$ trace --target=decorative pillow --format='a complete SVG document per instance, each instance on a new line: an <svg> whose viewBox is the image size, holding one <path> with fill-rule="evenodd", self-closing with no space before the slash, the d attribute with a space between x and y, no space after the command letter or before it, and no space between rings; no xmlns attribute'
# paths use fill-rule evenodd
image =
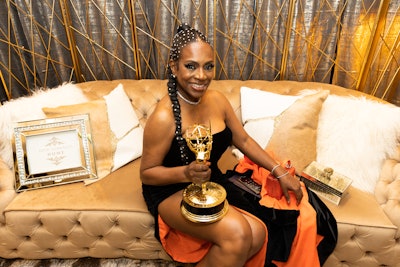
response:
<svg viewBox="0 0 400 267"><path fill-rule="evenodd" d="M241 106L242 122L247 133L262 147L266 147L274 129L275 118L302 96L281 95L247 87L241 87L240 91L241 97Z"/></svg>
<svg viewBox="0 0 400 267"><path fill-rule="evenodd" d="M330 95L324 104L320 114L320 120L317 141L317 161L323 164L331 167L335 170L347 176L353 180L352 186L368 192L373 193L381 171L383 161L387 158L395 155L400 138L400 108L389 104L385 104L369 100L363 97L347 97Z"/></svg>
<svg viewBox="0 0 400 267"><path fill-rule="evenodd" d="M330 91L302 90L299 95L282 95L251 88L241 87L241 104L242 120L245 129L254 140L264 148L272 155L281 161L291 160L298 174L312 161L316 159L316 134L321 106L328 95ZM233 152L237 158L244 157L242 153L235 148Z"/></svg>
<svg viewBox="0 0 400 267"><path fill-rule="evenodd" d="M57 117L88 113L90 117L92 132L92 138L94 146L97 172L99 179L103 178L107 175L129 162L141 156L142 152L142 146L143 130L133 109L130 101L123 88L122 84L119 84L112 92L100 99L75 105L61 106L53 108L43 108L44 113L49 117Z"/></svg>
<svg viewBox="0 0 400 267"><path fill-rule="evenodd" d="M329 94L329 90L322 90L315 94L305 96L297 100L288 108L285 111L275 118L274 131L265 149L274 156L277 160L282 161L290 160L295 168L297 174L300 174L307 165L316 159L316 145L317 131L320 111L324 102Z"/></svg>

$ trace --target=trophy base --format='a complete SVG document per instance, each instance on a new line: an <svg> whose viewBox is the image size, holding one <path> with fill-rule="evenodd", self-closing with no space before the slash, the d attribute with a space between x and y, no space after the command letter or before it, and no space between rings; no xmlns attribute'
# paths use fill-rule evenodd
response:
<svg viewBox="0 0 400 267"><path fill-rule="evenodd" d="M193 207L189 207L189 209L187 207L187 203L183 202L181 206L181 211L183 216L188 220L192 222L199 223L212 223L217 221L223 218L227 212L229 206L226 200L221 204L220 203L221 207L214 207L220 210L216 213L212 212L211 214L203 214L208 212L208 210L204 210L204 209L200 210L200 213L194 213L189 210L194 210L193 209Z"/></svg>
<svg viewBox="0 0 400 267"><path fill-rule="evenodd" d="M183 216L190 221L197 223L210 223L215 222L219 220L224 217L228 210L229 205L226 199L226 192L224 188L218 184L211 182L207 182L201 186L193 184L189 185L183 192L183 199L181 205L181 211Z"/></svg>

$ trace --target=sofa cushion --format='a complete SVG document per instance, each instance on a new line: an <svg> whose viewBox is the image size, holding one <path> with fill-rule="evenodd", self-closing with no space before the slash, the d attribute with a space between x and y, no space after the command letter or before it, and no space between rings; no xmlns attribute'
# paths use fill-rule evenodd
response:
<svg viewBox="0 0 400 267"><path fill-rule="evenodd" d="M102 98L75 105L61 106L53 108L43 108L43 110L48 117L57 117L78 114L89 113L90 117L92 132L92 136L95 153L97 172L100 179L124 165L130 161L139 157L142 153L142 144L143 130L133 109L131 103L124 90L121 83L116 88ZM93 180L87 182L93 182Z"/></svg>
<svg viewBox="0 0 400 267"><path fill-rule="evenodd" d="M89 210L108 211L106 210L119 211L147 212L147 207L142 196L141 182L139 176L140 158L127 164L95 183L87 185L81 182L61 185L53 187L43 188L36 190L26 191L19 193L13 201L6 207L6 212L22 210L37 211L66 210L80 211Z"/></svg>
<svg viewBox="0 0 400 267"><path fill-rule="evenodd" d="M28 191L20 192L5 210L6 226L0 228L0 241L2 254L8 257L41 258L70 258L87 257L110 258L124 257L148 259L170 259L154 236L154 220L143 199L139 174L140 158L127 164L95 183L86 186L83 182L74 183Z"/></svg>
<svg viewBox="0 0 400 267"><path fill-rule="evenodd" d="M336 247L333 253L328 259L324 266L397 266L398 262L398 258L390 256L396 253L392 250L400 248L396 243L396 236L397 228L388 218L376 200L373 194L362 191L354 187L350 186L347 195L344 196L339 206L334 205L328 201L323 200L335 217L337 223L339 235Z"/></svg>
<svg viewBox="0 0 400 267"><path fill-rule="evenodd" d="M398 149L398 155L394 158L385 160L382 169L379 180L375 189L375 196L378 202L382 208L391 220L397 226L398 230L395 238L400 238L400 146Z"/></svg>

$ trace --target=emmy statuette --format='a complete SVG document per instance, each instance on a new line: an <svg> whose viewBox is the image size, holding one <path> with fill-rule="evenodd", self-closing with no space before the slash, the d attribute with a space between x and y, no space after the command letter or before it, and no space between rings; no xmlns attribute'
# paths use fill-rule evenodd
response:
<svg viewBox="0 0 400 267"><path fill-rule="evenodd" d="M184 189L183 194L183 199L181 205L181 211L184 217L192 222L201 223L211 223L220 220L226 213L228 209L228 204L226 198L226 191L222 186L216 183L208 181L201 184L197 184L193 183ZM212 136L210 127L200 124L196 124L186 130L186 136L185 136L189 149L195 153L197 162L204 163L209 159L212 147Z"/></svg>

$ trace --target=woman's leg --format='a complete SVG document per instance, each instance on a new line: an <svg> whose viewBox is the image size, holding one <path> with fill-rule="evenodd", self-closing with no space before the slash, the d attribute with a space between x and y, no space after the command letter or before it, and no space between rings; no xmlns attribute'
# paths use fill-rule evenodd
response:
<svg viewBox="0 0 400 267"><path fill-rule="evenodd" d="M182 198L182 193L178 192L165 200L159 206L159 214L166 224L175 229L197 238L211 242L213 244L206 256L199 262L197 266L205 266L209 267L216 266L220 267L227 266L231 267L238 266L243 266L247 260L260 250L264 243L265 239L265 228L260 221L244 214L231 206L226 215L219 221L209 224L199 224L188 221L181 214L180 209L180 205Z"/></svg>

